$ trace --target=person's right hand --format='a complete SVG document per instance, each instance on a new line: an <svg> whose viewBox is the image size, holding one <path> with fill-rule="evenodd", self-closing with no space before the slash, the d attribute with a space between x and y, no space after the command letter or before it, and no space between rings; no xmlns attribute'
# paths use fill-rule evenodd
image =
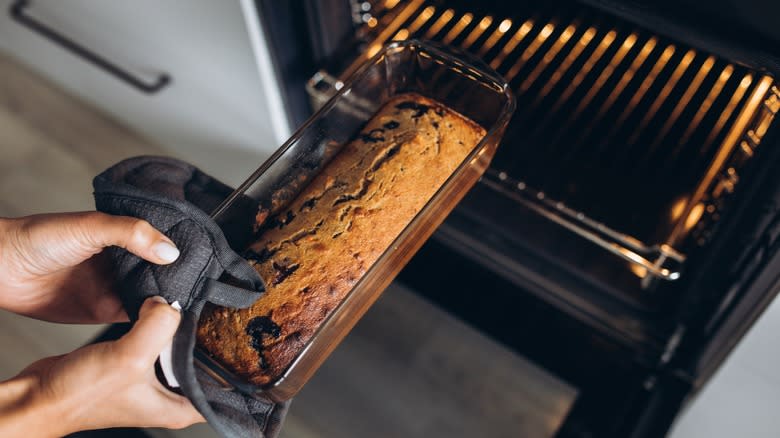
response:
<svg viewBox="0 0 780 438"><path fill-rule="evenodd" d="M65 355L43 359L32 364L15 378L33 382L30 400L30 410L46 413L38 415L38 422L51 422L58 429L51 434L44 430L42 435L64 435L75 431L116 427L151 427L182 428L204 420L187 399L166 389L157 379L154 369L154 362L165 346L171 341L180 321L180 314L158 296L146 300L140 310L139 319L128 334L116 341L88 345Z"/></svg>

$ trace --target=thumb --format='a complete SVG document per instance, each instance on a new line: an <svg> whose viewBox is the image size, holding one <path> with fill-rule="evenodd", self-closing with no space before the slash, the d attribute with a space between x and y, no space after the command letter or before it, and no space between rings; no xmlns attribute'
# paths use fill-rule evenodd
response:
<svg viewBox="0 0 780 438"><path fill-rule="evenodd" d="M111 246L119 246L144 259L159 264L170 264L179 257L179 251L171 240L144 220L126 216L114 216L98 212L81 213L75 216L76 226L80 229L85 241L92 245L92 249L98 251L104 247Z"/></svg>
<svg viewBox="0 0 780 438"><path fill-rule="evenodd" d="M134 357L140 360L142 366L147 366L153 363L162 351L171 341L178 327L181 317L180 313L172 307L161 297L154 296L147 299L143 304L139 313L139 319L128 333L117 341L117 347L124 357Z"/></svg>

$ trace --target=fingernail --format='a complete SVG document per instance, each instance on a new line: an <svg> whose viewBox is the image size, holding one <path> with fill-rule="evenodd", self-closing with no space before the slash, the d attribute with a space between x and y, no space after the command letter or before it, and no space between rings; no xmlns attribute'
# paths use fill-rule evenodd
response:
<svg viewBox="0 0 780 438"><path fill-rule="evenodd" d="M174 262L179 256L180 252L173 244L166 241L160 241L153 246L153 252L162 260L168 263Z"/></svg>
<svg viewBox="0 0 780 438"><path fill-rule="evenodd" d="M146 298L143 303L138 313L142 315L147 312L158 304L163 304L168 305L167 300L161 296L157 295L153 295Z"/></svg>
<svg viewBox="0 0 780 438"><path fill-rule="evenodd" d="M157 295L153 295L148 299L155 302L164 304L168 304L167 300L161 296Z"/></svg>

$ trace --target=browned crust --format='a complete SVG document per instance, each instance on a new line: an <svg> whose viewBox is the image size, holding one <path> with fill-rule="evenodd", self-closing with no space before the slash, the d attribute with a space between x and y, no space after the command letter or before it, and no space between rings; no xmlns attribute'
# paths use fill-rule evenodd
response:
<svg viewBox="0 0 780 438"><path fill-rule="evenodd" d="M257 385L264 385L281 375L309 340L323 321L440 187L486 133L482 127L434 101L414 93L396 97L383 106L368 123L359 137L348 144L280 215L276 226L263 232L260 239L249 247L256 254L274 254L265 260L251 262L266 282L267 293L249 309L235 310L209 306L204 310L197 332L198 343L220 362L238 375ZM256 317L269 317L272 325L256 335L262 352L252 348L252 337L247 332L247 324Z"/></svg>

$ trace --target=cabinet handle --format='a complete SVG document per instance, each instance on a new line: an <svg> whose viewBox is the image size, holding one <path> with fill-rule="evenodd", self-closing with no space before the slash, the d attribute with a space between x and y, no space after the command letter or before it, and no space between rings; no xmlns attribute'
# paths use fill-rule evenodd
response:
<svg viewBox="0 0 780 438"><path fill-rule="evenodd" d="M30 4L30 0L17 0L10 6L10 14L13 20L46 38L57 45L92 64L142 92L146 94L155 94L171 82L171 77L165 73L160 74L151 82L147 82L126 71L99 55L69 39L26 13Z"/></svg>

